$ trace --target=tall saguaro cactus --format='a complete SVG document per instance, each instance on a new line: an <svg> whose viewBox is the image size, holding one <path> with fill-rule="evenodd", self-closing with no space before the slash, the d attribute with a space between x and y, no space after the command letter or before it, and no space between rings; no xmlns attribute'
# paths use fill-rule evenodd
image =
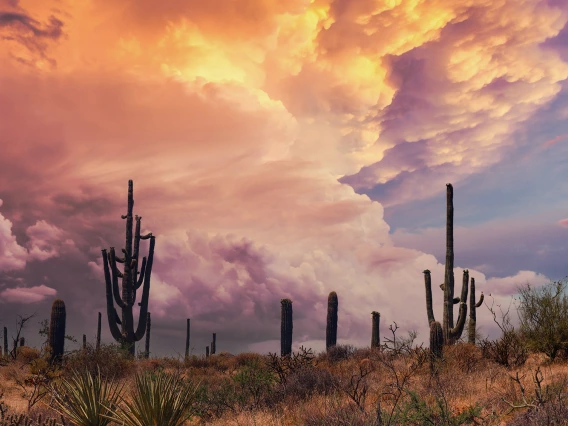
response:
<svg viewBox="0 0 568 426"><path fill-rule="evenodd" d="M146 329L145 350L144 356L147 360L149 358L150 350L150 341L151 321L151 315L149 311L147 314Z"/></svg>
<svg viewBox="0 0 568 426"><path fill-rule="evenodd" d="M51 312L49 333L48 337L50 350L51 350L51 362L60 362L64 352L64 344L66 324L66 309L64 301L60 299L56 299L53 303Z"/></svg>
<svg viewBox="0 0 568 426"><path fill-rule="evenodd" d="M101 312L98 312L98 322L97 326L96 345L96 350L98 350L100 349L101 337L101 321L102 317Z"/></svg>
<svg viewBox="0 0 568 426"><path fill-rule="evenodd" d="M370 314L372 314L372 323L371 344L371 348L379 348L380 346L380 328L379 330L380 322L380 313L375 311L374 311Z"/></svg>
<svg viewBox="0 0 568 426"><path fill-rule="evenodd" d="M211 350L211 355L217 354L216 353L216 333L212 333Z"/></svg>
<svg viewBox="0 0 568 426"><path fill-rule="evenodd" d="M292 309L292 301L289 299L282 299L281 302L281 356L291 355L292 351L292 332L293 328Z"/></svg>
<svg viewBox="0 0 568 426"><path fill-rule="evenodd" d="M474 344L476 339L476 309L482 305L484 299L484 295L482 291L478 303L475 302L476 294L475 284L475 280L472 276L470 283L470 312L468 328L468 342Z"/></svg>
<svg viewBox="0 0 568 426"><path fill-rule="evenodd" d="M186 336L185 356L185 357L187 360L189 356L190 340L190 320L188 317L187 321Z"/></svg>
<svg viewBox="0 0 568 426"><path fill-rule="evenodd" d="M326 332L326 351L337 344L337 335L338 313L338 297L335 291L332 291L328 297L327 319Z"/></svg>
<svg viewBox="0 0 568 426"><path fill-rule="evenodd" d="M106 286L107 315L111 333L114 339L127 349L132 356L135 354L135 342L141 340L145 333L148 308L149 293L155 243L155 237L150 233L140 236L141 217L132 213L134 204L133 193L133 180L128 181L128 195L127 214L121 216L126 222L126 245L122 250L124 257L117 257L114 247L110 247L110 252L107 256L106 248L102 250L103 262ZM141 300L139 304L140 308L140 314L137 328L134 330L133 308L136 298L136 291L143 285ZM148 258L144 257L139 271L139 248L140 240L150 239L150 244ZM119 317L113 302L113 297L115 302L121 310L121 319ZM119 292L118 278L122 278L122 293ZM124 267L122 272L117 268L117 263L122 263ZM135 220L135 232L133 237L133 224ZM121 329L117 326L121 324Z"/></svg>
<svg viewBox="0 0 568 426"><path fill-rule="evenodd" d="M446 220L446 252L445 275L444 283L440 286L444 292L443 314L442 325L444 344L450 345L455 343L462 335L465 323L465 318L467 314L467 301L469 274L468 270L464 270L461 294L459 298L454 298L454 249L453 226L454 207L453 206L453 188L451 184L447 184L446 201L447 199ZM435 320L432 305L431 280L431 274L429 270L424 270L427 312L429 327ZM459 313L458 320L454 326L453 305L459 303Z"/></svg>

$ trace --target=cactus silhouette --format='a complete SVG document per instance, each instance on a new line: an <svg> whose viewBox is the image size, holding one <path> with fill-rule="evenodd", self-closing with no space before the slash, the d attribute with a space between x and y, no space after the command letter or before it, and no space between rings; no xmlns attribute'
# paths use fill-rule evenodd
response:
<svg viewBox="0 0 568 426"><path fill-rule="evenodd" d="M66 324L66 309L64 301L60 299L56 299L53 303L51 313L49 333L48 337L50 350L51 350L51 362L60 362L64 352L64 344Z"/></svg>
<svg viewBox="0 0 568 426"><path fill-rule="evenodd" d="M470 311L468 329L468 342L474 344L476 339L476 309L482 305L484 299L484 295L482 291L478 303L475 302L476 294L475 284L475 280L472 276L470 283Z"/></svg>
<svg viewBox="0 0 568 426"><path fill-rule="evenodd" d="M332 291L328 297L327 319L326 332L326 349L329 350L329 348L335 346L337 343L337 335L338 313L338 298L336 292Z"/></svg>
<svg viewBox="0 0 568 426"><path fill-rule="evenodd" d="M19 346L21 347L25 346L25 339L24 337L20 337L20 342Z"/></svg>
<svg viewBox="0 0 568 426"><path fill-rule="evenodd" d="M97 326L96 345L96 349L98 350L100 349L101 337L101 321L102 317L101 312L98 312L98 322Z"/></svg>
<svg viewBox="0 0 568 426"><path fill-rule="evenodd" d="M293 329L292 308L292 301L289 299L282 299L281 302L281 356L291 355L292 351L292 333Z"/></svg>
<svg viewBox="0 0 568 426"><path fill-rule="evenodd" d="M190 320L188 317L187 321L186 336L185 356L186 360L189 356L190 338Z"/></svg>
<svg viewBox="0 0 568 426"><path fill-rule="evenodd" d="M210 354L210 350L209 346L206 346L206 358L208 358Z"/></svg>
<svg viewBox="0 0 568 426"><path fill-rule="evenodd" d="M442 355L444 340L443 330L441 325L438 321L434 321L430 323L430 352L431 368L433 368L435 360L441 359Z"/></svg>
<svg viewBox="0 0 568 426"><path fill-rule="evenodd" d="M7 327L4 327L3 329L4 351L4 355L7 356L9 352L8 347L8 338Z"/></svg>
<svg viewBox="0 0 568 426"><path fill-rule="evenodd" d="M133 194L133 180L128 180L128 193L127 214L121 216L126 222L126 241L125 246L122 250L124 257L117 257L113 246L107 256L106 248L102 250L103 263L106 286L107 316L111 333L114 339L122 345L133 356L135 352L135 342L141 340L145 333L148 308L149 293L155 243L155 237L150 233L140 236L141 217L137 215L133 218L132 213L134 203ZM143 286L140 304L140 313L138 325L134 330L133 308L136 298L136 291ZM139 248L140 240L150 239L150 244L148 258L144 257L139 272ZM123 314L120 319L113 302L113 298ZM122 278L122 294L119 293L118 278ZM121 263L125 266L123 272L119 271L116 263ZM133 238L133 221L137 222ZM121 324L121 330L117 326Z"/></svg>
<svg viewBox="0 0 568 426"><path fill-rule="evenodd" d="M443 314L442 327L444 338L444 344L450 345L455 343L462 335L465 323L465 319L467 314L467 301L469 274L468 270L464 270L461 294L459 298L454 297L454 254L453 221L454 212L453 201L453 188L451 184L447 184L446 199L447 203L446 214L446 252L445 275L444 283L439 287L444 291ZM427 313L429 325L435 321L432 304L431 281L431 272L425 269L424 273L426 296ZM453 305L459 303L459 315L456 323L454 326Z"/></svg>
<svg viewBox="0 0 568 426"><path fill-rule="evenodd" d="M215 354L216 352L216 333L214 333L212 334L211 349L211 355Z"/></svg>
<svg viewBox="0 0 568 426"><path fill-rule="evenodd" d="M151 315L149 311L147 314L146 329L145 350L144 356L147 360L149 358L150 350L150 341L151 321Z"/></svg>
<svg viewBox="0 0 568 426"><path fill-rule="evenodd" d="M86 350L87 342L87 338L85 334L83 334L83 342L82 346L83 350Z"/></svg>
<svg viewBox="0 0 568 426"><path fill-rule="evenodd" d="M370 314L372 314L372 329L371 344L371 348L380 348L380 328L379 330L380 322L380 313L375 311L374 311Z"/></svg>

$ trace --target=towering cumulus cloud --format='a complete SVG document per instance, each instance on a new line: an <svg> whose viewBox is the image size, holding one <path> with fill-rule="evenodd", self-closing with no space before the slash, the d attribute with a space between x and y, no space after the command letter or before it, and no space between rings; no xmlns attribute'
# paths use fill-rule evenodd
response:
<svg viewBox="0 0 568 426"><path fill-rule="evenodd" d="M404 247L405 233L393 244L383 208L442 193L448 181L458 186L468 176L500 162L515 143L513 134L560 93L568 72L566 53L559 46L568 13L562 2L534 0L421 0L325 0L167 1L142 0L58 1L20 0L0 5L0 196L4 201L0 213L0 303L10 302L9 312L15 315L22 306L57 295L65 300L69 316L85 316L76 323L94 324L97 310L105 310L100 249L123 244L127 180L134 179L135 213L143 216L143 231L157 235L150 306L163 352L175 352L188 316L192 319L192 340L204 346L212 331L218 332L220 345L230 350L277 350L280 298L292 298L294 305L294 349L302 343L324 348L326 300L330 291L336 291L340 300L338 342L369 345L372 311L380 311L383 328L395 320L403 329L417 329L422 340L427 334L422 270L430 268L434 280L443 280L443 267L426 244L415 243L421 250ZM506 289L496 297L507 297L516 281L547 279L524 269L510 277L491 277L456 258L456 275L468 267L481 292L489 284ZM490 333L490 321L480 314L477 322Z"/></svg>

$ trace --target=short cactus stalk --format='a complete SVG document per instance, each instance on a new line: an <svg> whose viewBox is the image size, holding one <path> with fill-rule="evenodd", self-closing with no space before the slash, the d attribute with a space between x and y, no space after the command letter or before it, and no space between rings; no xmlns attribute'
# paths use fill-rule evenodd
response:
<svg viewBox="0 0 568 426"><path fill-rule="evenodd" d="M332 291L328 297L327 319L326 332L326 351L337 344L337 336L338 314L338 297L336 292Z"/></svg>
<svg viewBox="0 0 568 426"><path fill-rule="evenodd" d="M151 315L149 311L147 314L146 327L146 331L145 336L146 334L145 343L145 349L144 356L147 360L149 358L150 350L150 341L151 321Z"/></svg>
<svg viewBox="0 0 568 426"><path fill-rule="evenodd" d="M96 345L96 350L98 350L100 349L101 339L101 324L102 316L101 312L98 312L98 322L97 326Z"/></svg>
<svg viewBox="0 0 568 426"><path fill-rule="evenodd" d="M484 299L484 295L482 291L478 303L475 302L476 295L475 280L472 276L470 283L470 311L468 329L468 342L474 344L476 343L476 309L482 305Z"/></svg>
<svg viewBox="0 0 568 426"><path fill-rule="evenodd" d="M282 357L291 355L292 351L292 333L293 329L292 308L292 301L289 299L282 299L281 302L281 355Z"/></svg>
<svg viewBox="0 0 568 426"><path fill-rule="evenodd" d="M4 327L3 330L4 355L7 356L9 352L8 347L8 336L7 327Z"/></svg>
<svg viewBox="0 0 568 426"><path fill-rule="evenodd" d="M84 333L83 335L83 342L82 347L83 351L85 351L87 347L87 337Z"/></svg>
<svg viewBox="0 0 568 426"><path fill-rule="evenodd" d="M190 320L188 317L187 321L186 334L185 356L185 360L189 358L190 338Z"/></svg>
<svg viewBox="0 0 568 426"><path fill-rule="evenodd" d="M206 358L209 358L210 354L210 350L209 346L206 346Z"/></svg>
<svg viewBox="0 0 568 426"><path fill-rule="evenodd" d="M21 347L25 346L25 338L23 337L20 338L19 346Z"/></svg>
<svg viewBox="0 0 568 426"><path fill-rule="evenodd" d="M126 222L126 237L125 248L122 249L123 257L118 257L113 246L108 255L105 248L102 253L106 289L107 309L107 316L111 333L114 339L127 349L132 357L135 353L135 343L143 338L145 333L148 308L149 293L155 243L155 237L150 233L140 236L141 217L137 215L133 217L133 180L128 181L128 191L127 214L121 216ZM140 309L138 325L134 329L133 308L136 298L136 291L142 286L142 295L139 303ZM140 240L150 239L150 244L148 258L144 257L139 265L139 250ZM120 318L114 304L115 302L121 310L122 316ZM117 263L123 263L123 273L118 268ZM122 277L122 287L120 293L118 281ZM133 227L135 221L135 230L133 236ZM121 329L117 326L121 324Z"/></svg>
<svg viewBox="0 0 568 426"><path fill-rule="evenodd" d="M49 333L48 337L50 352L51 350L51 362L60 363L64 352L64 346L66 323L66 309L64 301L60 299L56 299L53 303L51 313Z"/></svg>
<svg viewBox="0 0 568 426"><path fill-rule="evenodd" d="M451 184L447 184L446 201L447 201L446 218L446 252L445 275L444 283L440 287L444 292L443 313L442 328L444 336L444 344L451 345L455 343L462 335L465 323L465 319L467 314L467 300L469 276L469 271L464 270L461 294L459 298L454 297L454 249L453 226L454 213L453 200L453 188ZM431 279L431 272L425 269L424 273L426 296L426 303L428 322L429 326L435 321L432 304ZM459 303L459 314L457 322L454 325L453 305Z"/></svg>
<svg viewBox="0 0 568 426"><path fill-rule="evenodd" d="M440 323L436 321L430 323L430 364L432 371L436 364L436 362L442 358L444 339L443 331L442 327Z"/></svg>
<svg viewBox="0 0 568 426"><path fill-rule="evenodd" d="M211 355L215 354L216 352L216 333L214 333L212 334L211 349Z"/></svg>
<svg viewBox="0 0 568 426"><path fill-rule="evenodd" d="M371 312L372 318L372 324L371 343L371 347L372 349L376 349L380 348L380 313L375 311Z"/></svg>

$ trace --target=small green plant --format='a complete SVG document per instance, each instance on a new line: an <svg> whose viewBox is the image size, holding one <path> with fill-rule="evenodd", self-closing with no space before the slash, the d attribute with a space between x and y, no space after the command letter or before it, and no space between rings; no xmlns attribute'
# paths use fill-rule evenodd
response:
<svg viewBox="0 0 568 426"><path fill-rule="evenodd" d="M147 374L136 374L134 390L132 394L131 402L120 396L122 404L115 408L107 406L113 414L104 417L125 426L146 426L150 425L171 426L179 426L194 414L194 407L198 386L178 375L163 372Z"/></svg>
<svg viewBox="0 0 568 426"><path fill-rule="evenodd" d="M80 426L107 426L111 421L107 416L117 407L118 401L122 387L118 387L117 383L100 377L102 376L98 370L96 375L92 375L87 369L81 372L73 371L69 380L63 379L59 386L53 386L52 391L53 399L57 406L56 411L72 420L75 425Z"/></svg>

